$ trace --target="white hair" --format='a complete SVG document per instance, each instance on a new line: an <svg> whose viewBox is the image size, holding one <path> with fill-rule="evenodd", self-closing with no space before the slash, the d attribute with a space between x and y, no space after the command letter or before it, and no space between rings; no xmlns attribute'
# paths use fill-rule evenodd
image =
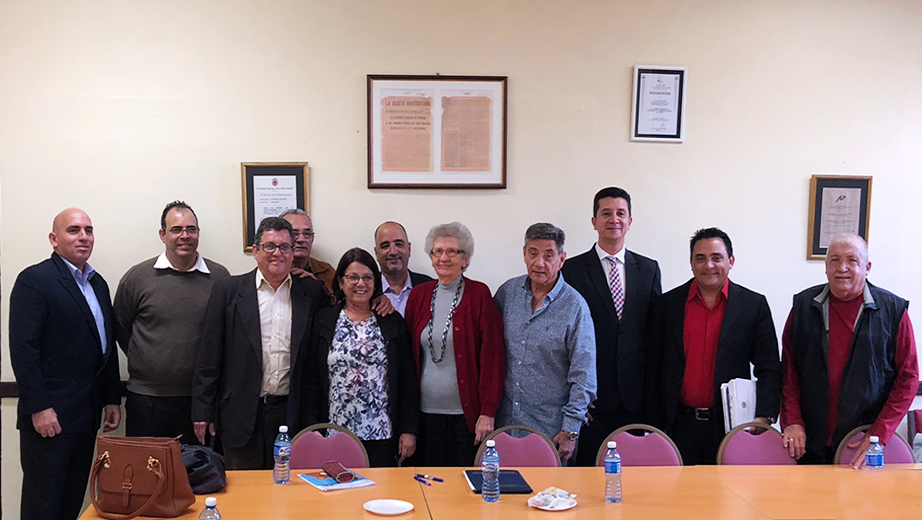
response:
<svg viewBox="0 0 922 520"><path fill-rule="evenodd" d="M452 237L458 240L459 246L468 262L474 253L474 240L472 235L468 228L459 222L451 222L451 223L436 225L431 228L425 240L425 247L427 254L432 251L434 240L438 238Z"/></svg>

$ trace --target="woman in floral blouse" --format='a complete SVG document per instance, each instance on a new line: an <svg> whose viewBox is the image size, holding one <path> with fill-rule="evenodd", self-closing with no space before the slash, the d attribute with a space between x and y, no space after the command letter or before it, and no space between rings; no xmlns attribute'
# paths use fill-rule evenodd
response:
<svg viewBox="0 0 922 520"><path fill-rule="evenodd" d="M330 422L349 429L361 439L373 467L392 466L415 453L418 424L419 395L409 336L403 318L396 312L383 317L373 312L370 301L382 293L380 273L372 255L360 248L352 248L344 254L336 270L337 304L317 312L314 318L310 348L307 356L303 399L305 424Z"/></svg>

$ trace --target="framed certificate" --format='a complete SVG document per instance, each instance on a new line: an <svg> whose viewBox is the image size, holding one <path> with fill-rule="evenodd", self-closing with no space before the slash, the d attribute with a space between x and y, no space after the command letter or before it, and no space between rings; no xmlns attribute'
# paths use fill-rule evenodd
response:
<svg viewBox="0 0 922 520"><path fill-rule="evenodd" d="M687 67L680 67L636 65L634 69L631 126L631 141L684 142L684 118Z"/></svg>
<svg viewBox="0 0 922 520"><path fill-rule="evenodd" d="M507 78L488 76L421 76L367 75L368 129L368 188L505 188Z"/></svg>
<svg viewBox="0 0 922 520"><path fill-rule="evenodd" d="M269 163L241 163L243 223L243 244L244 252L252 252L252 246L255 241L255 233L259 224L264 218L272 216L276 217L290 209L299 209L309 212L309 171L307 162L273 162Z"/></svg>
<svg viewBox="0 0 922 520"><path fill-rule="evenodd" d="M868 242L872 177L865 176L813 175L811 179L809 208L807 260L820 260L825 259L829 243L836 236L842 233L855 233Z"/></svg>

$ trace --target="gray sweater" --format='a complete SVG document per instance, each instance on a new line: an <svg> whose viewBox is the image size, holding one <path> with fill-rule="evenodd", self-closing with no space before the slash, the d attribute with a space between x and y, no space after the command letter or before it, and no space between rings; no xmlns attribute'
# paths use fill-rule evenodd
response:
<svg viewBox="0 0 922 520"><path fill-rule="evenodd" d="M154 269L155 257L132 267L123 277L119 284L113 305L116 318L116 339L127 357L129 375L128 390L143 395L161 397L190 396L193 374L204 321L206 307L214 282L230 275L226 268L205 258L205 263L211 273L207 274L198 271L182 272L171 269Z"/></svg>

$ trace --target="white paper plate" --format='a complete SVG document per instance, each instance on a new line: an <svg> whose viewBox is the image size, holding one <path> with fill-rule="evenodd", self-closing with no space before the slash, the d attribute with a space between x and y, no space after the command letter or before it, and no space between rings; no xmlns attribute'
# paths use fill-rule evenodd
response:
<svg viewBox="0 0 922 520"><path fill-rule="evenodd" d="M539 507L538 509L549 511L563 511L571 509L577 505L577 501L573 498L569 498L564 501L554 508L547 506Z"/></svg>
<svg viewBox="0 0 922 520"><path fill-rule="evenodd" d="M411 511L415 508L413 504L405 501L390 499L379 499L366 502L364 505L364 509L374 514L391 516L406 513Z"/></svg>

